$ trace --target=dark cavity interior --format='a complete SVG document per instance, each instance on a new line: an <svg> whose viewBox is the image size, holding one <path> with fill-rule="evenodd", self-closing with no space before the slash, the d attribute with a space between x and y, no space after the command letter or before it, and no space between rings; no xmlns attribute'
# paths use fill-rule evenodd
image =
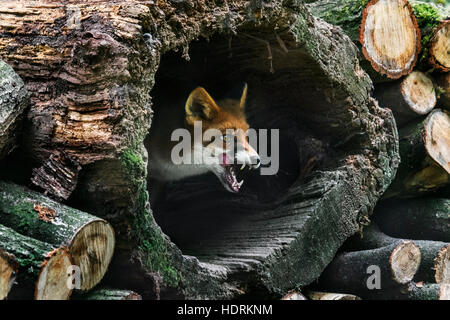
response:
<svg viewBox="0 0 450 320"><path fill-rule="evenodd" d="M336 156L333 145L339 137L334 136L324 113L328 113L331 117L329 104L320 88L326 80L320 76L321 72L305 53L298 50L285 52L282 45L273 35L267 35L268 39L272 38L269 44L250 35L241 35L231 39L218 37L191 43L189 51L189 61L183 58L181 52L169 52L162 57L154 88L151 93L155 115L154 121L158 121L158 110L175 97L184 102L191 90L201 85L216 99L239 96L244 82L248 83L247 120L251 127L257 129L280 129L279 143L280 165L277 175L262 176L256 171L245 171L243 176L245 183L238 194L233 194L225 190L213 173L167 184L156 201L151 204L156 221L162 229L185 254L197 256L200 260L219 264L226 260L227 267L250 265L252 260L262 260L267 253L288 238L292 225L289 212L277 209L287 203L309 201L307 196L294 197L304 183L310 183L316 171L335 167ZM149 191L158 187L149 183Z"/></svg>

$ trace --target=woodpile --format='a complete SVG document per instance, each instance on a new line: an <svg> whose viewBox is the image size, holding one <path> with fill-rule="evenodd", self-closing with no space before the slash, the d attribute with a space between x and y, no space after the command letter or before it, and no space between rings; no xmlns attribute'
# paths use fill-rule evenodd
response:
<svg viewBox="0 0 450 320"><path fill-rule="evenodd" d="M393 1L373 0L363 7L355 1L342 1L333 9L329 8L326 1L314 1L309 5L312 12L322 18L343 28L353 41L360 41L361 52L372 67L367 67L364 60L360 61L374 82L374 95L381 107L391 109L395 117L399 136L400 163L395 178L376 207L370 222L360 233L347 240L333 261L323 272L317 284L310 286L314 290L351 293L367 299L450 300L450 279L450 151L450 130L449 97L450 77L448 66L450 56L448 51L450 42L448 13L444 7L418 1ZM381 270L380 282L382 286L378 289L368 285L374 276L372 266ZM394 248L408 244L409 250L405 256L395 259ZM337 20L337 13L345 11L350 13ZM330 10L335 10L335 15L330 14ZM359 40L356 36L359 29Z"/></svg>
<svg viewBox="0 0 450 320"><path fill-rule="evenodd" d="M448 58L448 17L442 7L416 1L398 0L323 0L293 3L284 1L237 1L218 3L203 1L94 1L0 1L0 299L69 299L96 300L281 298L285 300L450 299L449 201L450 179L450 128ZM174 100L185 99L185 88L206 83L209 92L221 92L240 80L248 84L247 118L255 128L280 130L280 170L276 175L263 177L247 172L241 194L230 194L207 175L169 184L160 203L150 201L152 172L147 171L148 152L144 142L161 108ZM423 8L434 14L424 17Z"/></svg>

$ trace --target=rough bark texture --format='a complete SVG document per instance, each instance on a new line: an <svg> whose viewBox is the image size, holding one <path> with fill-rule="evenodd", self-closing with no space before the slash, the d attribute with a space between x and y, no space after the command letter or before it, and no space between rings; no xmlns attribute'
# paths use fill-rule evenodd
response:
<svg viewBox="0 0 450 320"><path fill-rule="evenodd" d="M425 240L433 240L446 242L450 242L450 200L441 198L418 198L416 199L407 199L403 200L399 199L385 201L377 205L375 218L381 230L391 236L402 238L411 238Z"/></svg>
<svg viewBox="0 0 450 320"><path fill-rule="evenodd" d="M11 67L4 62L0 60L0 159L2 159L16 147L19 126L23 117L24 111L28 105L29 99L25 86L22 80L14 71Z"/></svg>
<svg viewBox="0 0 450 320"><path fill-rule="evenodd" d="M450 281L450 243L438 241L420 240L412 240L418 246L421 253L421 262L418 270L413 280L417 282L421 282L438 283ZM350 238L344 245L345 250L353 251L374 249L394 244L398 244L408 239L393 238L381 232L376 224L372 223L364 229L362 235L356 235ZM399 223L395 220L389 223ZM415 234L408 236L414 238Z"/></svg>
<svg viewBox="0 0 450 320"><path fill-rule="evenodd" d="M401 162L395 178L393 182L389 187L383 198L387 199L395 196L400 197L412 197L433 192L449 184L450 180L450 154L449 150L450 140L450 116L449 112L439 109L435 109L428 115L426 119L419 122L414 122L401 129L399 133L400 137L399 143L400 147Z"/></svg>
<svg viewBox="0 0 450 320"><path fill-rule="evenodd" d="M118 247L106 280L112 287L127 287L149 297L230 298L255 293L280 297L290 289L303 286L316 279L346 238L358 230L393 177L398 163L397 136L391 112L379 108L370 95L372 83L359 66L356 47L341 31L311 16L300 1L242 1L217 3L197 1L158 2L138 1L47 3L43 1L25 1L20 8L9 2L0 2L0 54L23 78L32 98L26 144L36 167L41 167L54 150L64 151L82 166L77 186L68 201L72 205L102 216L112 223L117 233ZM294 170L284 196L270 204L261 204L255 195L232 199L221 190L204 184L195 196L208 196L210 200L197 213L212 216L239 206L231 226L212 238L205 237L203 248L177 248L163 233L151 215L146 184L146 151L143 142L151 122L151 96L157 100L155 77L163 54L163 60L175 62L161 70L160 75L180 74L185 79L202 74L196 61L212 61L203 81L222 75L231 82L248 81L250 98L255 106L248 109L249 120L261 128L285 128L285 135L297 150L314 150L314 140L318 151L328 150L330 156L322 163L316 153L300 155L301 163L292 160ZM298 174L305 162L314 157L314 171L306 178ZM194 222L193 234L201 234L202 225ZM178 200L186 209L185 217L191 210L181 196ZM273 200L267 188L259 197ZM184 59L191 59L191 69L185 67ZM250 213L242 214L250 200ZM192 195L191 203L201 203ZM231 38L232 59L228 49ZM310 148L303 148L308 141Z"/></svg>
<svg viewBox="0 0 450 320"><path fill-rule="evenodd" d="M0 182L0 223L26 235L52 244L56 246L68 246L75 265L79 266L81 270L81 290L86 290L92 288L101 280L107 269L113 254L115 242L113 229L106 221L86 213L60 204L40 194L11 183Z"/></svg>
<svg viewBox="0 0 450 320"><path fill-rule="evenodd" d="M381 107L388 107L393 111L398 127L401 128L406 124L412 120L429 113L436 106L436 96L432 79L424 73L415 70L403 79L394 82L379 84L375 87L374 95L378 101Z"/></svg>
<svg viewBox="0 0 450 320"><path fill-rule="evenodd" d="M374 284L370 276L374 274L374 270L368 267L377 266L380 272L376 275L379 277L381 288L385 289L407 283L412 280L418 269L420 262L420 250L412 241L406 241L399 244L394 244L384 247L374 249L340 253L336 257L325 270L322 274L319 280L318 287L324 291L342 291L360 296L363 299L369 296L373 288L369 285Z"/></svg>
<svg viewBox="0 0 450 320"><path fill-rule="evenodd" d="M450 72L436 76L435 78L437 86L437 90L439 93L438 105L441 107L450 111Z"/></svg>
<svg viewBox="0 0 450 320"><path fill-rule="evenodd" d="M53 245L24 236L18 233L13 230L0 225L0 239L1 249L6 252L13 255L19 265L18 273L16 281L18 285L14 285L8 297L21 299L32 298L40 300L65 300L69 298L72 290L67 287L67 283L69 276L66 269L73 264L67 249L68 248L55 248Z"/></svg>
<svg viewBox="0 0 450 320"><path fill-rule="evenodd" d="M50 196L50 197L60 201L67 200L73 191L74 191L77 184L78 174L81 168L77 162L73 160L64 153L56 151L49 155L49 159L39 168L33 170L33 175L31 179L32 184L45 192L43 194Z"/></svg>
<svg viewBox="0 0 450 320"><path fill-rule="evenodd" d="M123 290L107 288L97 288L92 290L85 294L77 296L73 299L78 300L142 300L141 296L135 292L130 290Z"/></svg>

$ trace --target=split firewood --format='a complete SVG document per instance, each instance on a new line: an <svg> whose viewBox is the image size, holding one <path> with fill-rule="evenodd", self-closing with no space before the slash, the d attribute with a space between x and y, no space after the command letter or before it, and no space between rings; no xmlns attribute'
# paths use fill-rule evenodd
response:
<svg viewBox="0 0 450 320"><path fill-rule="evenodd" d="M359 297L351 294L334 293L324 292L319 292L311 291L307 293L307 296L312 300L362 300Z"/></svg>
<svg viewBox="0 0 450 320"><path fill-rule="evenodd" d="M8 64L0 60L0 160L8 154L16 147L17 138L18 134L17 131L23 116L24 111L28 105L29 99L25 86L22 80Z"/></svg>
<svg viewBox="0 0 450 320"><path fill-rule="evenodd" d="M17 281L17 286L13 286L11 293L12 295L16 289L22 293L18 296L23 299L29 296L39 300L67 300L70 296L72 289L68 284L70 274L68 273L69 267L73 265L68 249L64 247L56 248L53 245L24 236L11 229L0 225L0 267L1 273L0 286L1 298L5 297L14 282ZM7 253L7 259L5 259L5 253ZM14 278L17 271L17 279Z"/></svg>
<svg viewBox="0 0 450 320"><path fill-rule="evenodd" d="M381 288L386 288L407 283L413 279L419 267L421 259L419 247L411 241L406 241L401 243L375 249L340 253L336 257L324 271L319 279L318 287L324 291L344 291L358 296L364 299L373 289L371 287L371 276L378 278Z"/></svg>
<svg viewBox="0 0 450 320"><path fill-rule="evenodd" d="M49 159L39 168L33 170L33 174L31 181L34 185L45 191L45 195L60 201L67 200L73 191L74 191L77 184L78 174L82 167L78 163L65 153L60 151L55 151L49 155Z"/></svg>
<svg viewBox="0 0 450 320"><path fill-rule="evenodd" d="M432 79L424 73L419 71L414 71L403 79L394 82L378 84L375 88L374 95L379 102L380 106L390 108L393 112L398 126L401 128L407 123L414 119L429 113L436 106L436 96Z"/></svg>
<svg viewBox="0 0 450 320"><path fill-rule="evenodd" d="M103 277L112 258L115 242L114 232L110 224L104 220L81 211L60 204L40 194L11 183L0 182L0 223L25 235L59 246L63 245L69 248L74 264L80 267L81 277L81 290L88 290L95 286Z"/></svg>
<svg viewBox="0 0 450 320"><path fill-rule="evenodd" d="M98 288L81 295L77 295L73 300L142 300L142 298L139 294L135 292L130 290L126 290L106 288Z"/></svg>
<svg viewBox="0 0 450 320"><path fill-rule="evenodd" d="M388 300L450 300L450 284L436 284L420 283L411 282L405 285L379 290L375 290L371 292L370 297L371 299Z"/></svg>
<svg viewBox="0 0 450 320"><path fill-rule="evenodd" d="M368 60L362 60L361 65L370 76L375 83L390 81L410 72L415 63L415 59L419 59L420 65L426 64L425 68L429 68L428 53L433 31L447 15L447 11L443 8L432 3L419 1L383 1L375 0L371 1L345 0L330 1L326 0L311 1L308 6L313 14L334 25L341 27L348 36L359 46L360 32L363 40L362 45L366 47L367 53L372 53L373 57L369 56ZM423 48L419 53L419 46ZM376 71L369 64L373 64ZM363 15L365 20L362 25ZM382 73L376 72L380 69ZM400 68L395 69L396 65ZM418 32L420 28L420 37Z"/></svg>
<svg viewBox="0 0 450 320"><path fill-rule="evenodd" d="M438 241L418 240L412 240L419 247L421 254L421 261L420 266L413 280L417 282L442 283L450 283L450 243ZM368 250L401 243L407 239L394 238L387 235L380 231L376 223L373 222L364 229L362 235L356 235L347 241L344 246L345 250ZM393 223L398 223L398 221L394 221Z"/></svg>
<svg viewBox="0 0 450 320"><path fill-rule="evenodd" d="M432 37L430 43L429 55L430 63L434 68L440 71L446 72L450 72L450 20L445 20L435 29Z"/></svg>
<svg viewBox="0 0 450 320"><path fill-rule="evenodd" d="M450 110L450 72L446 72L448 73L441 74L435 77L438 95L438 105L443 108Z"/></svg>
<svg viewBox="0 0 450 320"><path fill-rule="evenodd" d="M405 197L411 197L428 193L436 190L447 185L450 181L450 114L447 110L435 109L423 121L411 123L399 131L400 141L399 139L401 161L395 179L383 196L385 199L396 196Z"/></svg>
<svg viewBox="0 0 450 320"><path fill-rule="evenodd" d="M423 240L433 240L437 241L450 242L450 199L438 198L418 198L416 199L395 199L381 202L375 209L374 219L382 231L393 237L406 238L411 238Z"/></svg>

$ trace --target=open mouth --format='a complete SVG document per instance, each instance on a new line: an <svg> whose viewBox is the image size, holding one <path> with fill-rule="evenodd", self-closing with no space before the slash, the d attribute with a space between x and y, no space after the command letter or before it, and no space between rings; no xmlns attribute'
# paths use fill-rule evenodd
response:
<svg viewBox="0 0 450 320"><path fill-rule="evenodd" d="M226 181L231 192L239 192L240 189L244 182L244 180L238 181L236 171L235 169L236 167L232 165L224 165L225 171L225 175Z"/></svg>
<svg viewBox="0 0 450 320"><path fill-rule="evenodd" d="M239 181L237 176L238 176L237 172L242 171L245 167L245 165L243 165L239 168L231 162L233 161L224 153L223 155L222 153L222 166L225 170L224 175L224 180L222 176L222 181L227 190L237 193L243 185L244 181L243 179Z"/></svg>

